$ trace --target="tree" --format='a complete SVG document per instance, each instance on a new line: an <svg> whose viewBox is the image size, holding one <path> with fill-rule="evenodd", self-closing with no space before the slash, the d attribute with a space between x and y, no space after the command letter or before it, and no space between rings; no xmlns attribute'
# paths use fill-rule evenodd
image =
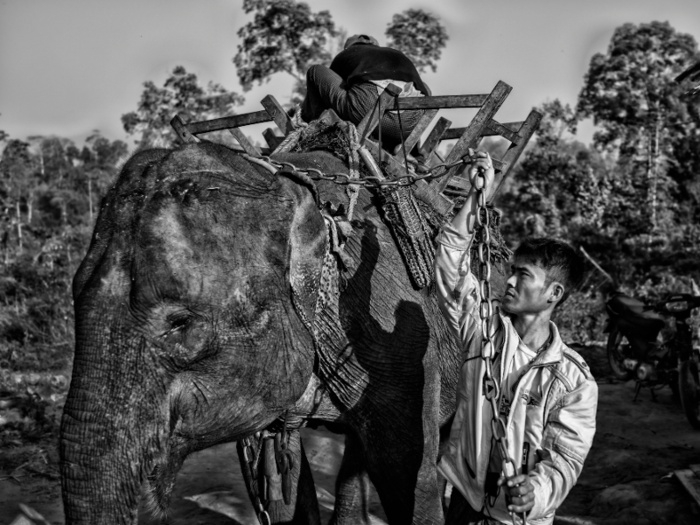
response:
<svg viewBox="0 0 700 525"><path fill-rule="evenodd" d="M447 33L437 17L420 9L409 9L399 14L395 14L385 33L388 39L388 45L403 52L412 60L419 72L424 73L428 67L435 73L437 66L437 62L440 58L442 48L444 48L448 39Z"/></svg>
<svg viewBox="0 0 700 525"><path fill-rule="evenodd" d="M674 185L669 179L671 166L680 159L674 159L674 145L695 134L699 123L681 100L682 90L673 80L697 53L697 44L692 36L678 33L666 22L653 22L649 24L625 24L615 30L607 52L593 55L579 99L577 110L581 117L591 117L600 128L594 136L595 144L600 147L618 151L623 162L633 177L645 179L637 184L645 188L649 213L648 221L652 232L659 227L659 211L670 204L670 194ZM689 174L682 169L676 178L687 178Z"/></svg>
<svg viewBox="0 0 700 525"><path fill-rule="evenodd" d="M556 99L545 103L537 109L543 116L534 146L526 151L521 162L516 168L512 177L506 183L498 203L507 211L506 235L514 240L529 235L575 238L586 228L602 228L609 201L611 181L601 156L576 140L573 133L577 123L575 112L570 106Z"/></svg>
<svg viewBox="0 0 700 525"><path fill-rule="evenodd" d="M99 200L106 191L117 173L117 167L126 156L128 152L128 147L124 142L119 140L111 141L101 135L96 129L86 140L86 145L78 157L87 183L89 215L90 224L94 224L94 208L95 194Z"/></svg>
<svg viewBox="0 0 700 525"><path fill-rule="evenodd" d="M179 140L169 123L175 115L179 115L184 121L205 120L232 114L235 106L242 104L244 99L236 93L227 91L220 85L210 82L204 87L200 86L195 74L187 72L183 66L177 66L166 80L162 88L157 87L152 81L144 82L144 89L136 111L122 115L122 123L125 130L129 135L140 134L140 140L136 141L140 148L163 146L168 145Z"/></svg>
<svg viewBox="0 0 700 525"><path fill-rule="evenodd" d="M245 91L250 90L256 81L260 85L274 74L280 72L290 74L296 80L295 93L305 93L305 75L309 66L316 63L328 62L332 56L327 48L338 34L330 13L325 10L314 14L306 3L292 0L244 0L243 5L245 13L254 13L254 18L237 32L242 41L237 48L237 53L233 59L241 85Z"/></svg>
<svg viewBox="0 0 700 525"><path fill-rule="evenodd" d="M23 248L23 224L21 210L33 192L36 184L36 171L35 160L29 150L29 143L16 139L11 139L6 146L0 158L0 172L1 180L0 195L4 198L2 216L16 228L17 244L20 253Z"/></svg>

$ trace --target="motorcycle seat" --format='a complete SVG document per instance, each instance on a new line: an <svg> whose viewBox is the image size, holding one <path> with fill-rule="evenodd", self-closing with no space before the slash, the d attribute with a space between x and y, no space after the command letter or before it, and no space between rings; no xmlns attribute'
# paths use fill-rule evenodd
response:
<svg viewBox="0 0 700 525"><path fill-rule="evenodd" d="M628 322L640 327L657 330L660 330L665 324L665 319L658 313L650 309L640 300L621 293L617 293L607 301L607 305L612 314L622 318Z"/></svg>

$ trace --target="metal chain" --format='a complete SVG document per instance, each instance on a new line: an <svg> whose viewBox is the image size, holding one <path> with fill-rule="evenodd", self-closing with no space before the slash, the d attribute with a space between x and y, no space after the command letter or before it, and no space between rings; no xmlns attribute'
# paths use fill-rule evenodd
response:
<svg viewBox="0 0 700 525"><path fill-rule="evenodd" d="M294 164L284 161L280 162L272 159L268 156L261 156L259 158L279 169L285 169L308 175L312 180L324 180L336 183L342 185L355 185L367 187L400 186L410 186L420 180L432 180L447 175L455 167L464 164L472 164L472 157L466 155L453 163L441 163L426 169L427 173L424 175L418 175L411 173L389 180L375 176L368 176L361 179L353 179L346 173L339 172L327 174L324 174L321 170L313 168L298 168ZM435 172L444 168L444 172L436 173Z"/></svg>
<svg viewBox="0 0 700 525"><path fill-rule="evenodd" d="M477 245L477 252L479 264L479 288L481 300L479 306L479 313L482 335L482 348L481 357L484 363L485 373L483 380L483 392L492 409L491 430L502 459L502 470L506 478L514 476L517 471L515 461L508 455L508 447L506 426L500 415L499 405L501 398L500 380L494 377L493 361L494 357L494 345L491 331L494 309L492 300L491 277L491 251L490 216L486 205L485 190L485 178L483 173L480 169L471 182L477 197L476 226L480 233L480 239ZM511 513L512 523L516 524L515 514ZM527 524L523 515L523 524Z"/></svg>
<svg viewBox="0 0 700 525"><path fill-rule="evenodd" d="M254 509L260 525L271 525L271 520L266 508L268 502L263 503L260 497L258 479L258 464L261 456L262 448L262 434L261 432L258 441L258 451L256 453L252 446L250 439L246 438L242 440L242 451L244 460L241 465L241 467L249 477L243 476L247 479L249 478L252 482L246 484L253 502ZM263 499L266 499L263 494Z"/></svg>

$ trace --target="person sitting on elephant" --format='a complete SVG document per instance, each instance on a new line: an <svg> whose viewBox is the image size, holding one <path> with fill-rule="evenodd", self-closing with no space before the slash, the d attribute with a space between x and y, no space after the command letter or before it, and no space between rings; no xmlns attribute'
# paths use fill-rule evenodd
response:
<svg viewBox="0 0 700 525"><path fill-rule="evenodd" d="M516 473L507 478L502 473L504 460L493 434L491 405L484 395L491 385L485 375L485 360L481 358L483 340L480 316L480 287L469 267L471 248L478 209L476 193L472 191L452 222L444 224L439 236L435 264L438 305L463 346L457 409L447 446L438 466L439 471L454 486L446 523L511 523L511 514L527 513L528 523L549 524L553 522L555 512L576 482L592 443L596 427L597 385L583 359L563 342L554 323L550 321L553 311L583 279L583 263L575 250L565 242L546 238L525 239L515 252L512 269L501 304L501 312L492 316L493 378L501 388L496 404L505 429L508 456L515 462ZM487 153L478 152L469 170L473 182L478 170L483 170L486 201L495 191L492 161Z"/></svg>
<svg viewBox="0 0 700 525"><path fill-rule="evenodd" d="M312 65L307 72L307 93L301 104L301 118L307 123L319 117L324 110L332 109L343 119L357 125L374 107L380 93L391 83L403 89L399 97L430 96L430 90L422 80L412 61L399 50L379 46L377 40L368 35L353 35L346 40L344 48L332 61L330 68L322 65ZM406 138L418 122L424 111L401 111L400 120L397 111L386 112L380 123L383 143L390 148L400 143L402 138Z"/></svg>

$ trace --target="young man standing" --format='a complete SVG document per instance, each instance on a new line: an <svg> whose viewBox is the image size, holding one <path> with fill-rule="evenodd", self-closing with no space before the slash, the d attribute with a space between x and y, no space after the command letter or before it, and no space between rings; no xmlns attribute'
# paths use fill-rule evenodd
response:
<svg viewBox="0 0 700 525"><path fill-rule="evenodd" d="M505 433L508 457L514 461L516 471L506 479L503 475L503 458L493 434L494 425L491 404L485 396L487 390L494 391L485 378L485 361L482 357L483 336L480 315L480 288L469 267L470 250L478 209L474 188L450 224L445 224L438 238L436 261L436 283L440 308L462 344L463 352L456 413L447 446L438 468L454 487L446 523L512 523L513 515L518 524L525 513L529 524L552 524L555 512L577 480L593 440L597 402L597 386L586 364L580 356L564 344L550 319L553 311L582 280L583 264L576 251L566 243L552 239L532 239L524 241L517 250L501 304L501 313L494 314L491 321L493 348L492 376L501 388L496 402ZM484 197L487 202L495 190L492 162L487 153L479 152L470 168L470 180L477 181L477 171L482 171Z"/></svg>

